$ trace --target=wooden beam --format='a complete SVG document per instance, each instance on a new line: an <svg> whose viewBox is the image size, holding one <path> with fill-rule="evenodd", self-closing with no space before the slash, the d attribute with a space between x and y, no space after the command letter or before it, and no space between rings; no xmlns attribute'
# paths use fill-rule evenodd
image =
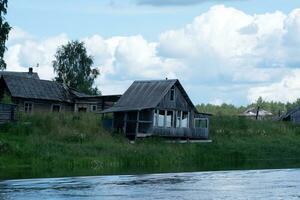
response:
<svg viewBox="0 0 300 200"><path fill-rule="evenodd" d="M126 135L127 121L127 116L128 118L127 114L128 116L127 112L125 112L124 117L124 122L123 131L124 135Z"/></svg>
<svg viewBox="0 0 300 200"><path fill-rule="evenodd" d="M138 111L137 110L137 115L136 128L136 132L135 130L136 134L135 134L137 137L139 125L139 116L140 112Z"/></svg>

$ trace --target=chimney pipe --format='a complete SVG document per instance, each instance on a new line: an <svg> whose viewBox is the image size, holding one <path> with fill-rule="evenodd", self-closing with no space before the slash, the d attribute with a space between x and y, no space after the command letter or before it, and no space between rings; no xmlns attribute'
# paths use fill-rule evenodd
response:
<svg viewBox="0 0 300 200"><path fill-rule="evenodd" d="M29 67L29 71L28 72L29 74L33 74L33 68L31 67Z"/></svg>

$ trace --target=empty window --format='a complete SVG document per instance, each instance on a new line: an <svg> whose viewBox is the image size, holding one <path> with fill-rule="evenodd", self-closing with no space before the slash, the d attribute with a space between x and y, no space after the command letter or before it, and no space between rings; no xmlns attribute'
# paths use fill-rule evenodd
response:
<svg viewBox="0 0 300 200"><path fill-rule="evenodd" d="M181 127L188 128L188 122L189 120L188 117L189 119L188 112L182 112L182 114Z"/></svg>
<svg viewBox="0 0 300 200"><path fill-rule="evenodd" d="M33 103L31 102L25 102L24 105L24 111L27 113L31 113L33 109Z"/></svg>
<svg viewBox="0 0 300 200"><path fill-rule="evenodd" d="M163 110L159 110L158 113L157 125L160 127L164 127L164 125L165 111Z"/></svg>
<svg viewBox="0 0 300 200"><path fill-rule="evenodd" d="M52 112L60 112L61 106L59 105L52 105Z"/></svg>
<svg viewBox="0 0 300 200"><path fill-rule="evenodd" d="M91 105L91 110L92 112L96 112L97 110L97 105Z"/></svg>
<svg viewBox="0 0 300 200"><path fill-rule="evenodd" d="M195 128L207 128L208 126L208 120L204 118L195 118L195 123L194 124Z"/></svg>
<svg viewBox="0 0 300 200"><path fill-rule="evenodd" d="M174 101L175 97L175 87L173 86L170 91L170 100L173 101Z"/></svg>
<svg viewBox="0 0 300 200"><path fill-rule="evenodd" d="M172 127L174 119L173 116L174 118L173 111L167 111L166 116L166 127Z"/></svg>
<svg viewBox="0 0 300 200"><path fill-rule="evenodd" d="M182 112L181 111L177 111L176 114L176 128L182 127L181 126L181 116Z"/></svg>
<svg viewBox="0 0 300 200"><path fill-rule="evenodd" d="M158 110L155 110L154 113L153 122L153 126L157 126L158 124L157 125L158 117Z"/></svg>
<svg viewBox="0 0 300 200"><path fill-rule="evenodd" d="M79 107L78 110L78 112L87 112L87 108L85 107Z"/></svg>

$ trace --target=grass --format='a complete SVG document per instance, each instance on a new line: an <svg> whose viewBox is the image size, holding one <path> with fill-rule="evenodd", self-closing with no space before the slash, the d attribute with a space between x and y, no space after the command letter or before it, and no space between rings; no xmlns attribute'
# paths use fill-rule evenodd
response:
<svg viewBox="0 0 300 200"><path fill-rule="evenodd" d="M17 178L74 176L81 175L125 174L142 173L190 171L238 169L279 168L287 168L300 167L300 126L282 122L262 121L257 121L234 117L212 117L210 125L212 143L188 143L184 144L174 143L166 143L162 138L150 138L138 141L134 144L130 144L122 135L115 135L107 132L101 126L101 119L97 116L90 114L79 115L63 114L35 114L21 116L18 122L4 125L0 127L0 179Z"/></svg>

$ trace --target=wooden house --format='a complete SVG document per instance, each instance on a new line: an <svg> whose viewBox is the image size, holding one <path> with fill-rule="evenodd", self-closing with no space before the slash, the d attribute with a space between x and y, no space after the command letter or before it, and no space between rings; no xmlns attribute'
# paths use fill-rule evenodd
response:
<svg viewBox="0 0 300 200"><path fill-rule="evenodd" d="M178 79L174 79L171 80L136 81L131 85L114 106L101 112L104 113L113 113L113 128L115 131L124 133L127 137L131 138L153 136L158 136L174 138L204 139L208 139L209 131L209 114L199 113L185 91Z"/></svg>
<svg viewBox="0 0 300 200"><path fill-rule="evenodd" d="M119 99L121 95L94 96L85 94L70 88L62 84L58 83L54 81L44 80L39 79L38 76L34 77L28 77L22 73L18 75L10 73L2 73L0 81L0 101L7 94L10 98L13 104L17 105L17 110L23 112L31 113L32 112L93 112L98 113L104 109L111 106Z"/></svg>
<svg viewBox="0 0 300 200"><path fill-rule="evenodd" d="M296 123L300 123L300 106L297 107L289 111L285 114L280 117L280 120L286 121L290 121Z"/></svg>

